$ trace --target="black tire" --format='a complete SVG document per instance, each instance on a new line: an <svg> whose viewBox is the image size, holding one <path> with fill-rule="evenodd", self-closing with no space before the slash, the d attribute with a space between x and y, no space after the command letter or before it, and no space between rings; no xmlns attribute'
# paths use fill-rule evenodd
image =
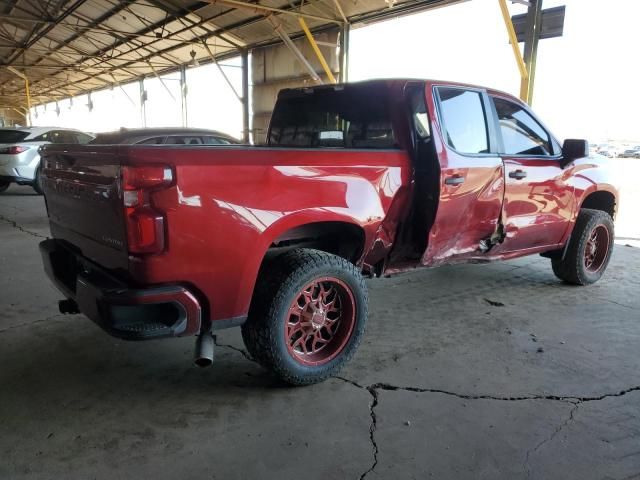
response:
<svg viewBox="0 0 640 480"><path fill-rule="evenodd" d="M292 385L308 385L320 382L336 374L355 352L363 336L368 314L368 296L365 282L358 269L345 259L325 252L309 249L295 249L277 256L265 262L261 270L255 290L247 322L242 327L242 334L245 345L251 356L263 366L276 374L281 380ZM317 365L303 364L304 354L296 352L291 344L292 339L287 337L293 316L290 309L303 295L304 289L314 282L324 283L328 279L335 279L337 288L345 288L342 294L348 299L340 310L340 316L335 328L336 332L345 325L351 325L339 339L337 335L326 343L334 342L334 356ZM307 321L308 329L323 329L313 322L314 315L311 322ZM297 322L303 326L303 317L301 313ZM352 306L349 314L345 314L347 304ZM301 331L300 336L306 335Z"/></svg>
<svg viewBox="0 0 640 480"><path fill-rule="evenodd" d="M8 189L10 185L10 182L6 181L0 181L0 193L2 193Z"/></svg>
<svg viewBox="0 0 640 480"><path fill-rule="evenodd" d="M568 283L576 285L585 285L594 283L600 279L607 267L610 260L614 242L614 224L610 215L604 211L589 209L581 209L569 241L569 245L563 258L552 259L552 266L554 274L560 279ZM593 244L589 241L594 235L603 234L605 229L609 240L605 243L601 241L592 256L596 256L597 264L588 266L588 261L585 257L588 249Z"/></svg>
<svg viewBox="0 0 640 480"><path fill-rule="evenodd" d="M43 195L43 191L41 173L41 164L38 164L38 165L35 172L35 177L32 186L35 191L38 195Z"/></svg>

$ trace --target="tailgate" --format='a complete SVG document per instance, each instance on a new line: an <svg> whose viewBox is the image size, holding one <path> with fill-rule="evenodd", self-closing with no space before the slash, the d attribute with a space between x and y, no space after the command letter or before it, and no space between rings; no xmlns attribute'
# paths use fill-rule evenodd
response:
<svg viewBox="0 0 640 480"><path fill-rule="evenodd" d="M118 147L107 146L49 145L42 148L43 167L42 178L52 236L67 243L80 254L109 269L128 269L127 239L120 179L121 158Z"/></svg>

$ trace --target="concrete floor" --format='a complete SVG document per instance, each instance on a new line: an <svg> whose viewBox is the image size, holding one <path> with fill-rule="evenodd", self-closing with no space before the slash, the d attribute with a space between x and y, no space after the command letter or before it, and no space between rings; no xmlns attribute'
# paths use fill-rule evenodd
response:
<svg viewBox="0 0 640 480"><path fill-rule="evenodd" d="M36 245L48 232L42 199L26 188L11 187L0 199L0 479L119 479L144 477L158 479L427 479L640 479L640 249L618 245L607 274L599 284L582 288L563 285L554 278L548 261L537 256L494 265L443 267L370 282L371 314L364 344L340 377L308 388L285 388L254 363L247 359L237 329L220 332L215 367L202 370L191 365L193 338L129 343L110 338L84 317L57 315L56 303L60 297L43 275Z"/></svg>

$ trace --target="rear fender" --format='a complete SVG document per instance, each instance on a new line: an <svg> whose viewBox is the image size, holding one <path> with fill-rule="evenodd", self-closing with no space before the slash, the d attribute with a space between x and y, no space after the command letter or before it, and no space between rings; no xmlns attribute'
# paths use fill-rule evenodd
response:
<svg viewBox="0 0 640 480"><path fill-rule="evenodd" d="M356 226L364 232L364 243L362 247L363 254L356 264L361 265L362 259L374 243L379 226L383 218L383 212L377 208L372 208L370 214L363 217L356 217L330 210L314 209L296 212L281 218L267 229L261 236L255 250L248 257L245 263L240 284L247 287L251 293L253 292L260 268L267 253L277 239L290 230L307 225L326 222L338 222ZM237 298L237 304L234 310L241 311L247 309L247 297L240 294ZM378 208L381 200L376 196ZM372 201L371 205L375 205Z"/></svg>

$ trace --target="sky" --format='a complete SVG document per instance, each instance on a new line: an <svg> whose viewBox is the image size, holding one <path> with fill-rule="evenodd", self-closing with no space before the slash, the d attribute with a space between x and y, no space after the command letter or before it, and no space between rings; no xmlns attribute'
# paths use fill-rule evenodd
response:
<svg viewBox="0 0 640 480"><path fill-rule="evenodd" d="M558 138L586 138L594 143L609 140L640 140L640 70L638 63L640 44L640 0L544 0L543 8L566 5L564 35L559 38L540 40L532 108ZM350 41L350 81L372 78L405 77L430 78L471 83L494 88L518 95L520 78L497 0L474 0L353 30ZM526 7L508 2L510 14L526 13Z"/></svg>
<svg viewBox="0 0 640 480"><path fill-rule="evenodd" d="M566 5L564 37L541 40L539 46L533 108L558 138L584 138L597 143L613 140L625 140L640 145L640 70L637 65L640 42L640 0L544 0L543 8ZM473 0L355 29L351 32L349 79L353 81L371 78L392 77L435 78L484 85L518 95L520 79L497 0ZM92 94L93 112L88 112L86 95L59 102L60 116L53 105L40 106L33 124L73 127L95 132L113 130L123 126L143 126L139 112L140 86L136 83ZM242 126L241 104L214 65L187 69L187 126L217 129L240 138ZM155 77L144 80L148 98L146 110L146 126L181 126L182 112L179 103L180 88L177 74L164 76L164 87ZM240 91L239 59L231 59L225 70ZM508 3L511 14L524 13L527 7Z"/></svg>

